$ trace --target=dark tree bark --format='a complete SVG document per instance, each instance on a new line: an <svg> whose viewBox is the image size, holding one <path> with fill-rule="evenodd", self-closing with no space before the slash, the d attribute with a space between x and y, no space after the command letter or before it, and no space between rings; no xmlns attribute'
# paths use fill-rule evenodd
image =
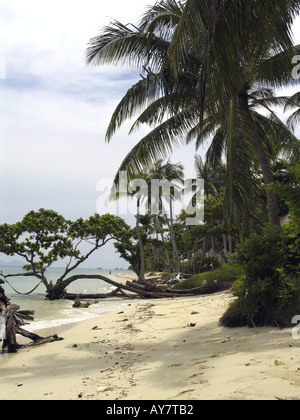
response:
<svg viewBox="0 0 300 420"><path fill-rule="evenodd" d="M270 225L280 225L279 209L277 195L272 191L268 187L269 184L274 182L273 174L267 154L258 132L257 127L252 117L251 112L249 108L248 95L247 91L239 93L239 101L244 113L245 122L249 130L254 146L257 159L262 173L265 186L267 206L268 208L269 221Z"/></svg>
<svg viewBox="0 0 300 420"><path fill-rule="evenodd" d="M2 348L2 354L7 347L7 353L16 353L19 348L25 347L57 341L62 339L55 335L47 337L41 337L22 328L25 324L25 320L29 321L33 320L34 311L19 311L20 307L14 304L11 304L9 300L6 296L3 288L0 285L0 341L3 341ZM17 334L32 340L32 343L24 345L19 345L17 341Z"/></svg>

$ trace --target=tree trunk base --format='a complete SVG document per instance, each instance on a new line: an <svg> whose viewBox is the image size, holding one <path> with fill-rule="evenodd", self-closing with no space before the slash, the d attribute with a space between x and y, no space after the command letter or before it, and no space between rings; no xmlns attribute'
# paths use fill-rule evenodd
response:
<svg viewBox="0 0 300 420"><path fill-rule="evenodd" d="M4 289L0 286L0 301L1 331L0 341L3 341L2 346L2 352L3 354L6 348L8 353L16 353L20 348L43 344L64 339L56 335L45 337L41 337L34 333L28 331L22 328L25 324L24 320L31 321L34 319L34 311L26 310L19 311L20 307L14 304L11 304L9 300L5 295ZM17 339L18 334L33 341L31 343L23 345L18 344Z"/></svg>

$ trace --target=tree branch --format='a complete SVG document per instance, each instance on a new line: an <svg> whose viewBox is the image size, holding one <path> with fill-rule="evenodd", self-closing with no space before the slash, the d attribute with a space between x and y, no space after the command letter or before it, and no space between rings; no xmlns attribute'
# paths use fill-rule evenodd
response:
<svg viewBox="0 0 300 420"><path fill-rule="evenodd" d="M86 254L79 259L78 260L73 266L69 267L70 263L69 264L66 269L64 273L58 280L58 282L62 282L69 273L75 269L82 263L88 259L90 255L107 243L109 240L114 239L111 237L105 241L103 240L101 245L100 246L98 238L94 247Z"/></svg>

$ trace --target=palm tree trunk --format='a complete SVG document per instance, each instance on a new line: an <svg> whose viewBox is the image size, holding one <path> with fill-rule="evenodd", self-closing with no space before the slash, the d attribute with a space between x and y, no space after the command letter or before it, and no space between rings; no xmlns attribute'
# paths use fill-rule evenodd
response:
<svg viewBox="0 0 300 420"><path fill-rule="evenodd" d="M166 258L169 272L173 272L174 271L170 261L169 253L167 248L165 238L162 230L162 226L160 224L158 220L157 215L155 216L157 225L159 228L160 233L162 242L163 242L165 251Z"/></svg>
<svg viewBox="0 0 300 420"><path fill-rule="evenodd" d="M244 112L246 125L251 135L254 145L256 154L262 173L265 186L269 220L270 225L280 225L279 210L277 195L271 191L268 187L269 184L274 182L274 179L272 171L269 160L266 153L264 146L261 140L254 121L253 120L249 107L248 98L248 92L240 92L239 97L240 104Z"/></svg>
<svg viewBox="0 0 300 420"><path fill-rule="evenodd" d="M225 234L221 235L223 236L223 245L224 253L226 256L227 248L227 243L226 236Z"/></svg>
<svg viewBox="0 0 300 420"><path fill-rule="evenodd" d="M180 260L178 251L176 243L172 226L167 216L168 215L165 215L165 219L167 223L169 230L171 238L172 243L173 253L175 258L176 264L176 270L179 274L180 270Z"/></svg>
<svg viewBox="0 0 300 420"><path fill-rule="evenodd" d="M230 233L229 234L229 238L228 236L229 240L229 252L231 255L233 251L232 246L232 237Z"/></svg>
<svg viewBox="0 0 300 420"><path fill-rule="evenodd" d="M169 229L172 242L173 252L175 258L176 264L176 270L179 274L181 268L181 264L178 250L177 245L175 239L173 225L172 206L172 201L170 197L170 222L167 216L166 214L165 217Z"/></svg>
<svg viewBox="0 0 300 420"><path fill-rule="evenodd" d="M273 183L274 181L272 170L263 145L259 138L254 138L255 144L255 148L257 157L263 176L265 186L267 203L268 208L269 222L272 225L280 225L279 211L277 195L272 191L268 188L268 184Z"/></svg>
<svg viewBox="0 0 300 420"><path fill-rule="evenodd" d="M143 284L145 284L145 264L144 253L144 249L141 236L139 225L139 220L140 220L139 216L140 206L140 199L138 199L137 202L137 206L136 225L136 230L138 238L140 253L140 257L141 261L140 264L141 264L139 276L138 283Z"/></svg>
<svg viewBox="0 0 300 420"><path fill-rule="evenodd" d="M202 268L204 259L204 255L206 242L206 236L204 236L202 249L201 258L199 272L201 273Z"/></svg>

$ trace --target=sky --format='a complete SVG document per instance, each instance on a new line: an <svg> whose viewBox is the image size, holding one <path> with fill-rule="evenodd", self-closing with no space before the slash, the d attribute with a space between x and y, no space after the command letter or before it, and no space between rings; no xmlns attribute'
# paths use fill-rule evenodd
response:
<svg viewBox="0 0 300 420"><path fill-rule="evenodd" d="M109 145L105 142L105 133L111 116L118 102L139 76L128 68L118 68L110 66L88 67L85 62L85 52L89 39L97 34L101 28L116 19L125 23L136 22L148 6L155 4L155 0L50 0L0 0L0 223L14 223L22 219L27 212L41 208L52 209L69 219L86 218L98 211L105 213L109 210L102 202L100 187L112 181L117 170L124 157L143 135L142 131L128 137L129 124L125 126L115 134ZM172 162L181 161L185 167L185 178L194 176L194 145L192 144L176 151L172 156ZM107 268L118 266L118 257L111 246L89 262L93 266L103 266ZM299 28L297 24L296 39L300 44ZM125 268L128 263L124 262L120 265Z"/></svg>

